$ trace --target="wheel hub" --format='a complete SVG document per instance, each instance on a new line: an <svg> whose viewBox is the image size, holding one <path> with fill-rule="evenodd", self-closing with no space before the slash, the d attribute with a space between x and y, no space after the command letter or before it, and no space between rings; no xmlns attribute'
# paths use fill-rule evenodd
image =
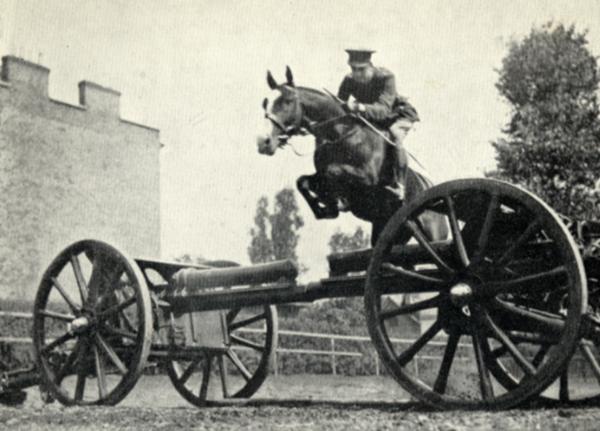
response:
<svg viewBox="0 0 600 431"><path fill-rule="evenodd" d="M469 305L473 297L473 289L470 285L465 282L459 282L450 289L450 299L453 304L458 308L462 308Z"/></svg>
<svg viewBox="0 0 600 431"><path fill-rule="evenodd" d="M72 330L76 333L81 333L85 331L90 326L90 322L88 318L84 316L72 320L71 324Z"/></svg>

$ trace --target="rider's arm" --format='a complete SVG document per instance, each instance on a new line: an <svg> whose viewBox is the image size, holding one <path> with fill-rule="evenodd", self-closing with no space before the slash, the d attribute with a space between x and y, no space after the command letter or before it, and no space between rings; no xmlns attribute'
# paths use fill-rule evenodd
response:
<svg viewBox="0 0 600 431"><path fill-rule="evenodd" d="M343 101L345 102L349 100L352 91L351 90L352 81L350 77L346 76L343 80L338 91L338 93L337 97Z"/></svg>
<svg viewBox="0 0 600 431"><path fill-rule="evenodd" d="M392 110L394 104L398 96L396 89L394 74L389 73L379 79L377 91L379 92L379 96L375 102L371 104L364 104L364 114L365 118L376 121L382 121L394 117L395 115Z"/></svg>

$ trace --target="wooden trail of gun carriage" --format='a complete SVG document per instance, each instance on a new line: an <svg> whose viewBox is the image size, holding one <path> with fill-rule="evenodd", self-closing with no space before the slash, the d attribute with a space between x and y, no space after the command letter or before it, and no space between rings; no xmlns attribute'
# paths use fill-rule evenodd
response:
<svg viewBox="0 0 600 431"><path fill-rule="evenodd" d="M206 406L225 398L249 398L268 377L270 360L277 344L277 315L275 305L338 297L363 296L370 337L388 372L414 397L437 408L506 409L536 398L552 384L558 402L598 403L600 395L600 325L598 317L600 268L597 248L600 228L598 222L565 220L533 194L503 182L481 179L450 181L427 190L394 213L372 249L329 255L330 277L303 285L296 282L297 266L288 260L250 266L212 267L134 258L108 244L94 240L84 240L70 245L55 258L41 278L33 309L33 340L37 361L35 369L13 371L3 376L2 391L6 393L39 384L50 400L55 399L66 405L115 405L133 389L148 361L162 361L176 390L193 405ZM411 344L394 344L391 339L399 336L394 319L424 310L434 317L432 325ZM420 225L418 216L429 210L445 217L451 233L446 241L429 241ZM569 365L574 354L583 359L596 385L592 391L580 393L577 368ZM418 354L426 354L434 349L442 358L428 373L416 373L412 364Z"/></svg>

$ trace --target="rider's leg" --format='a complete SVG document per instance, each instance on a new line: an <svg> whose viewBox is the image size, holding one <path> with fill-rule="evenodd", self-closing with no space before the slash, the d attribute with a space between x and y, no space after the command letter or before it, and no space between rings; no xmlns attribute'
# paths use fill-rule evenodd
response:
<svg viewBox="0 0 600 431"><path fill-rule="evenodd" d="M406 179L408 168L408 157L403 145L403 142L407 134L410 130L412 128L413 122L405 118L401 118L396 121L389 129L395 144L395 151L396 159L394 164L393 162L394 178L395 184L389 188L393 192L398 195L399 199L405 200L405 191Z"/></svg>

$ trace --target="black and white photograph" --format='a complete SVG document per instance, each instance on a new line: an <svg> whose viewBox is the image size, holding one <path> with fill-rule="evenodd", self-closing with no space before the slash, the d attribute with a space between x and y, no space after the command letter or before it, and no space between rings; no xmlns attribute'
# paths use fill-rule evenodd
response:
<svg viewBox="0 0 600 431"><path fill-rule="evenodd" d="M594 0L379 0L0 0L0 428L15 430L399 430L480 431L493 429L578 431L599 429L600 417L600 3Z"/></svg>

